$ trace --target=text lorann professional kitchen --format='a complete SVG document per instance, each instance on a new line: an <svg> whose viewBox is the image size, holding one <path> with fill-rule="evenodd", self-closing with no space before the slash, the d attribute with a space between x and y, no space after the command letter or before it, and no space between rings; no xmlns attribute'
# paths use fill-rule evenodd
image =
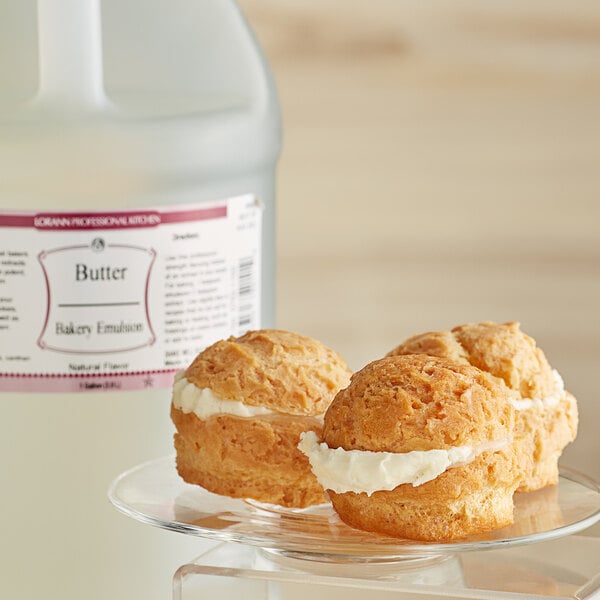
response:
<svg viewBox="0 0 600 600"><path fill-rule="evenodd" d="M218 339L272 323L274 290L274 174L280 140L278 105L270 75L237 5L227 0L127 0L4 0L0 1L0 353L2 540L0 547L0 598L124 599L169 597L173 569L192 552L181 537L130 523L111 508L105 494L113 475L143 460L173 452L167 418L173 374L186 365L201 348Z"/></svg>

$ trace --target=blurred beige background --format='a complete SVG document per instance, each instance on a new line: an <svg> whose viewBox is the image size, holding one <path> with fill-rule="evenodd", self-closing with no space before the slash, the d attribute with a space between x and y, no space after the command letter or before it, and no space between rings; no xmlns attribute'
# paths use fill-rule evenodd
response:
<svg viewBox="0 0 600 600"><path fill-rule="evenodd" d="M552 0L502 3L378 0L350 5L340 0L242 0L241 4L272 65L282 101L285 143L279 171L278 325L320 338L341 352L355 370L414 333L479 320L517 320L534 337L580 401L581 424L579 438L565 453L564 462L600 478L600 396L596 383L600 366L600 4L591 0L569 3Z"/></svg>

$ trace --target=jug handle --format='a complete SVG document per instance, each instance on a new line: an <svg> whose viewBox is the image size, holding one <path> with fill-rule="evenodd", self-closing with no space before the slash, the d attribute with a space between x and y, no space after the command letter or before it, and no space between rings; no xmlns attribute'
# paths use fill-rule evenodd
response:
<svg viewBox="0 0 600 600"><path fill-rule="evenodd" d="M107 102L103 84L102 43L100 0L39 0L37 9L39 45L39 87L33 103L72 112L78 112L100 107Z"/></svg>

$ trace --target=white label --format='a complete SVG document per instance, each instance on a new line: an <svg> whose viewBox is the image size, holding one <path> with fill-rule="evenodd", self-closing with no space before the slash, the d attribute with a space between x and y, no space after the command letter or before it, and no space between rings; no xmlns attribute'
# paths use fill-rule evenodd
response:
<svg viewBox="0 0 600 600"><path fill-rule="evenodd" d="M189 364L198 351L217 340L260 327L261 209L255 197L247 195L215 203L123 211L74 213L0 212L0 391L72 391L171 387L174 373Z"/></svg>

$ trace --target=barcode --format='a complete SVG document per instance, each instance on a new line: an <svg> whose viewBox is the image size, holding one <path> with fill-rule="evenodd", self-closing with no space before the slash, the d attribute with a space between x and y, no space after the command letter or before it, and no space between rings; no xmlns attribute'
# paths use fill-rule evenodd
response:
<svg viewBox="0 0 600 600"><path fill-rule="evenodd" d="M255 286L254 260L252 257L244 258L239 261L239 278L238 282L239 286L239 318L238 323L241 333L247 330L253 321L253 302Z"/></svg>

